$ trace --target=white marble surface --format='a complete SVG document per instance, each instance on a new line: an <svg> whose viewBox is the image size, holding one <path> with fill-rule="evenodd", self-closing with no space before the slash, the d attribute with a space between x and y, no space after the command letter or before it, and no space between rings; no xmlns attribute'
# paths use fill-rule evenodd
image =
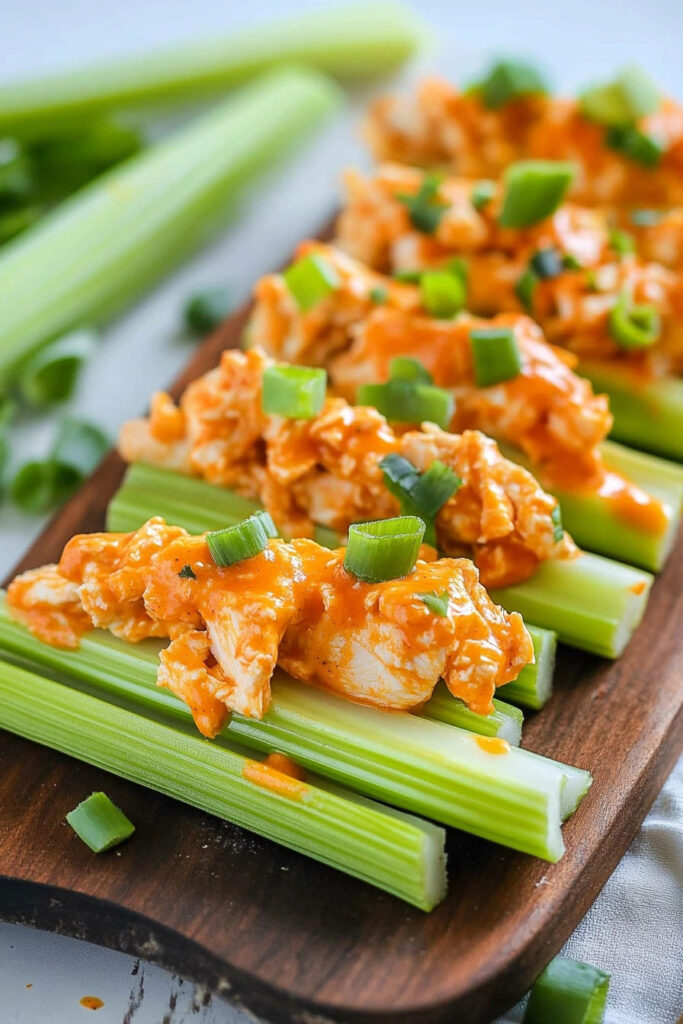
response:
<svg viewBox="0 0 683 1024"><path fill-rule="evenodd" d="M363 158L352 129L357 109L353 106L251 201L241 217L217 242L170 278L106 332L105 342L87 370L71 411L100 423L113 436L121 420L144 409L151 390L175 375L190 353L178 330L178 312L186 296L197 287L226 282L233 287L236 301L246 296L253 279L283 259L298 239L322 222L334 205L337 176L344 164ZM438 47L427 63L458 79L477 68L481 57L492 53L523 52L545 61L559 87L569 88L620 63L637 59L656 74L664 87L683 96L683 65L679 53L683 32L683 6L679 0L650 0L646 7L638 0L575 0L569 7L551 8L545 0L483 0L470 4L441 0L421 0L420 9L438 29ZM70 940L0 924L0 1019L3 1024L67 1024L87 1017L77 1003L83 995L97 995L106 1003L94 1019L107 1024L180 1024L184 1021L233 1024L245 1020L221 1004L203 1005L191 987L148 965L132 976L135 965L129 958ZM264 0L250 6L212 0L122 0L108 4L84 0L16 0L2 7L3 56L0 77L4 80L113 53L129 51L208 34L256 18L289 11L292 0ZM0 570L3 575L44 524L18 516L6 504L0 507ZM55 422L24 420L12 441L14 462L45 452ZM610 930L603 896L590 914ZM637 1024L669 1024L658 1017L644 1016ZM581 954L581 931L571 947L575 956ZM629 1017L611 1014L608 1024L621 1024ZM319 6L314 0L297 1L298 8Z"/></svg>

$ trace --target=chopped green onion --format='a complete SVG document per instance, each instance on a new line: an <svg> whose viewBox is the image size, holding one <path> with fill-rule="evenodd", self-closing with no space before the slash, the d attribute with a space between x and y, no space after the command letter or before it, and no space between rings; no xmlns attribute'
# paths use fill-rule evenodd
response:
<svg viewBox="0 0 683 1024"><path fill-rule="evenodd" d="M562 523L561 507L558 502L554 507L551 514L551 519L553 526L553 538L556 543L561 542L564 536L564 529Z"/></svg>
<svg viewBox="0 0 683 1024"><path fill-rule="evenodd" d="M264 510L259 510L254 513L254 518L258 519L262 526L266 535L270 539L278 538L279 533L270 513Z"/></svg>
<svg viewBox="0 0 683 1024"><path fill-rule="evenodd" d="M228 288L219 286L204 291L193 296L186 304L183 315L186 327L196 335L203 335L215 329L227 317L234 307L234 302L231 292Z"/></svg>
<svg viewBox="0 0 683 1024"><path fill-rule="evenodd" d="M609 246L621 257L631 254L635 252L635 240L631 234L623 230L612 229L609 233Z"/></svg>
<svg viewBox="0 0 683 1024"><path fill-rule="evenodd" d="M576 256L571 253L565 253L562 258L563 267L568 270L577 270L582 269L582 265Z"/></svg>
<svg viewBox="0 0 683 1024"><path fill-rule="evenodd" d="M18 470L11 485L10 491L13 502L22 510L30 514L39 514L47 511L65 501L95 468L108 448L108 440L99 428L80 420L68 418L62 422L48 459L28 462Z"/></svg>
<svg viewBox="0 0 683 1024"><path fill-rule="evenodd" d="M396 198L406 206L413 227L426 234L432 234L436 231L443 216L449 205L436 199L442 178L437 174L428 172L424 177L417 193L413 195L407 194L397 194Z"/></svg>
<svg viewBox="0 0 683 1024"><path fill-rule="evenodd" d="M481 96L485 106L490 109L497 109L509 102L526 96L545 95L549 90L545 79L535 67L525 62L514 60L501 60L493 66L485 78L477 86L477 91Z"/></svg>
<svg viewBox="0 0 683 1024"><path fill-rule="evenodd" d="M362 385L358 390L357 401L358 405L374 406L391 422L415 423L432 422L444 429L448 427L453 414L454 402L450 392L437 387L399 378L394 378L384 383Z"/></svg>
<svg viewBox="0 0 683 1024"><path fill-rule="evenodd" d="M530 261L530 269L541 279L551 279L561 275L563 268L563 258L556 248L552 247L536 250Z"/></svg>
<svg viewBox="0 0 683 1024"><path fill-rule="evenodd" d="M72 396L83 364L91 357L97 345L98 338L96 333L85 328L68 334L35 353L20 371L18 382L20 392L25 399L35 407L67 401Z"/></svg>
<svg viewBox="0 0 683 1024"><path fill-rule="evenodd" d="M659 92L646 74L635 65L623 70L613 82L586 89L579 97L580 108L583 115L591 120L610 127L626 126L655 111L659 105Z"/></svg>
<svg viewBox="0 0 683 1024"><path fill-rule="evenodd" d="M634 209L628 212L630 221L634 226L641 227L650 227L658 225L665 216L664 211L655 209Z"/></svg>
<svg viewBox="0 0 683 1024"><path fill-rule="evenodd" d="M327 377L325 369L294 366L270 366L265 369L262 379L262 411L270 415L278 415L290 418L311 419L319 413L325 402Z"/></svg>
<svg viewBox="0 0 683 1024"><path fill-rule="evenodd" d="M339 279L335 269L317 254L313 253L298 260L284 271L283 277L288 289L302 312L307 312L339 287Z"/></svg>
<svg viewBox="0 0 683 1024"><path fill-rule="evenodd" d="M388 299L388 290L384 287L378 286L380 287L373 287L369 293L369 297L372 302L377 305L385 305Z"/></svg>
<svg viewBox="0 0 683 1024"><path fill-rule="evenodd" d="M192 568L190 564L185 564L178 574L179 577L183 579L189 579L196 580L197 577Z"/></svg>
<svg viewBox="0 0 683 1024"><path fill-rule="evenodd" d="M517 377L522 370L522 361L512 328L481 328L470 330L470 336L475 382L478 387L488 387Z"/></svg>
<svg viewBox="0 0 683 1024"><path fill-rule="evenodd" d="M425 542L436 547L435 519L441 508L458 489L462 484L462 480L454 473L452 469L439 460L435 460L426 472L422 473L407 459L395 453L391 453L383 458L380 463L387 489L398 499L403 514L417 516L426 524Z"/></svg>
<svg viewBox="0 0 683 1024"><path fill-rule="evenodd" d="M572 163L537 160L526 160L512 164L505 170L503 203L499 219L500 226L506 228L522 228L531 226L551 216L563 200L574 178L575 169Z"/></svg>
<svg viewBox="0 0 683 1024"><path fill-rule="evenodd" d="M429 385L433 384L433 376L419 360L411 357L394 357L390 363L390 377L393 379L399 379Z"/></svg>
<svg viewBox="0 0 683 1024"><path fill-rule="evenodd" d="M463 257L453 257L446 262L445 268L452 274L460 278L465 289L467 289L469 274L469 268L467 259Z"/></svg>
<svg viewBox="0 0 683 1024"><path fill-rule="evenodd" d="M126 816L110 799L105 792L94 792L74 809L66 815L66 820L77 835L93 852L98 853L108 850L129 838L135 832L135 827Z"/></svg>
<svg viewBox="0 0 683 1024"><path fill-rule="evenodd" d="M518 279L514 288L516 296L522 306L527 313L532 313L533 309L533 298L538 282L538 277L531 269L527 268Z"/></svg>
<svg viewBox="0 0 683 1024"><path fill-rule="evenodd" d="M609 974L591 965L557 955L548 965L533 986L522 1024L603 1024L610 979Z"/></svg>
<svg viewBox="0 0 683 1024"><path fill-rule="evenodd" d="M349 529L348 544L343 567L350 573L365 582L376 583L405 577L413 570L425 532L425 523L416 516L400 516L394 518L360 524L352 524Z"/></svg>
<svg viewBox="0 0 683 1024"><path fill-rule="evenodd" d="M621 349L634 350L648 347L654 344L659 337L661 329L661 321L658 311L654 306L647 304L633 305L628 294L624 291L610 312L609 321L609 334Z"/></svg>
<svg viewBox="0 0 683 1024"><path fill-rule="evenodd" d="M440 594L434 592L420 593L416 596L420 598L430 611L440 617L445 617L448 615L449 597L448 591L444 591Z"/></svg>
<svg viewBox="0 0 683 1024"><path fill-rule="evenodd" d="M81 479L85 479L97 466L108 449L109 443L107 436L95 425L72 417L66 417L61 424L50 457L63 466L67 466L79 474Z"/></svg>
<svg viewBox="0 0 683 1024"><path fill-rule="evenodd" d="M427 271L422 274L420 282L420 296L423 307L435 318L444 319L452 318L465 306L466 298L466 287L461 277L446 270L439 271Z"/></svg>
<svg viewBox="0 0 683 1024"><path fill-rule="evenodd" d="M634 126L608 128L605 138L608 146L633 161L649 168L657 166L664 152L663 146L652 136L642 132Z"/></svg>
<svg viewBox="0 0 683 1024"><path fill-rule="evenodd" d="M256 513L243 521L220 530L207 533L206 538L209 551L216 565L220 567L228 567L239 562L256 556L268 547L269 533L263 520L261 513Z"/></svg>
<svg viewBox="0 0 683 1024"><path fill-rule="evenodd" d="M470 200L472 204L477 211L481 211L488 205L495 195L496 189L496 182L489 180L483 179L473 184L470 194Z"/></svg>
<svg viewBox="0 0 683 1024"><path fill-rule="evenodd" d="M397 281L408 284L419 284L422 274L422 270L410 269L405 268L394 271L392 276Z"/></svg>

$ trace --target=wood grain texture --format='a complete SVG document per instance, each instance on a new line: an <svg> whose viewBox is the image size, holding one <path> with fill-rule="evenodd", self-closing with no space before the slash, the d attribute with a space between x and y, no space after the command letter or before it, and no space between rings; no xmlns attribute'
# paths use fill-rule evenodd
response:
<svg viewBox="0 0 683 1024"><path fill-rule="evenodd" d="M270 1021L314 1024L331 1021L395 1024L484 1024L519 998L584 915L630 843L683 744L682 677L683 553L679 550L655 585L647 616L623 657L614 665L568 649L560 651L555 696L542 713L527 716L523 745L592 771L595 785L565 830L567 855L554 866L458 833L449 834L450 895L428 916L366 885L195 810L3 732L0 739L0 916L91 940L157 962L207 986ZM85 486L52 521L18 566L22 569L56 559L72 533L101 529L107 502L121 479L122 462L110 454ZM116 854L94 857L64 823L64 814L94 789L104 788L138 826L135 836ZM214 365L222 348L237 344L248 311L243 309L206 341L172 390L177 396L188 381Z"/></svg>

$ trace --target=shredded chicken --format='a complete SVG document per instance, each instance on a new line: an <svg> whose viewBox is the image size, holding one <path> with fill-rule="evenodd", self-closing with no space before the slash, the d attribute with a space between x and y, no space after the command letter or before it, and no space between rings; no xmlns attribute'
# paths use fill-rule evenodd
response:
<svg viewBox="0 0 683 1024"><path fill-rule="evenodd" d="M441 267L457 256L467 259L467 305L472 312L483 315L523 310L516 286L535 252L552 248L562 257L572 257L578 265L536 283L528 306L550 342L568 348L584 358L646 364L653 372L680 372L683 368L683 275L657 262L649 262L634 254L617 255L611 244L612 233L606 213L567 203L560 206L552 216L533 227L522 229L500 228L498 223L503 187L499 185L492 199L480 211L471 203L475 179L447 178L441 182L435 199L445 207L433 234L423 234L412 225L407 207L399 196L417 194L425 174L414 168L391 164L382 166L367 178L352 170L346 175L347 201L338 222L338 242L347 254L381 272ZM610 313L624 294L634 303L646 303L656 309L663 324L660 339L651 349L626 352L612 337L609 325ZM673 238L683 231L671 217L668 228L651 229L650 250L669 247L669 263L677 259Z"/></svg>
<svg viewBox="0 0 683 1024"><path fill-rule="evenodd" d="M441 168L465 177L498 178L509 163L526 157L573 161L579 169L571 191L574 199L587 205L627 206L636 204L683 205L683 106L664 97L656 111L640 119L636 127L657 139L664 151L657 167L644 167L608 146L605 129L585 118L574 100L540 96L521 97L496 109L487 109L475 92L462 93L443 79L430 78L422 82L413 95L379 98L372 106L364 128L366 137L376 159Z"/></svg>
<svg viewBox="0 0 683 1024"><path fill-rule="evenodd" d="M408 454L423 435L439 439L440 457L464 482L442 511L437 524L441 548L450 554L470 554L485 568L482 580L487 587L508 584L529 577L540 562L550 557L571 557L576 550L568 535L555 542L552 516L556 503L526 471L503 457L495 444L473 430L454 435L426 425L420 430L398 435L374 408L350 406L342 397L329 397L317 417L307 420L265 415L261 410L260 391L263 370L272 362L257 348L244 353L225 351L219 368L190 384L191 402L180 400L189 439L200 437L203 451L211 450L212 461L196 459L191 445L187 470L261 500L286 536L312 537L316 523L346 534L350 523L399 514L399 504L386 488L380 462L389 453ZM151 420L139 419L123 426L118 447L126 461L147 460L166 466ZM498 499L505 507L505 531L491 531L487 515L492 493L488 484L495 478ZM518 529L533 504L534 530ZM487 551L492 546L507 553L493 562ZM201 399L204 389L211 419L207 419Z"/></svg>
<svg viewBox="0 0 683 1024"><path fill-rule="evenodd" d="M519 615L506 613L489 599L470 560L419 561L406 578L374 584L362 583L343 568L344 550L331 552L309 540L273 541L260 554L222 569L212 559L204 536L194 537L156 517L134 533L78 535L67 544L58 567L51 564L18 577L7 590L10 611L44 641L74 647L83 633L96 624L133 642L153 635L172 640L161 653L157 682L186 702L201 733L212 738L220 731L232 711L261 719L270 705L271 678L277 664L302 681L328 689L351 700L393 710L413 709L429 698L439 678L477 713L489 713L496 688L515 678L533 658L533 645ZM431 592L448 594L446 615L431 612L419 595Z"/></svg>

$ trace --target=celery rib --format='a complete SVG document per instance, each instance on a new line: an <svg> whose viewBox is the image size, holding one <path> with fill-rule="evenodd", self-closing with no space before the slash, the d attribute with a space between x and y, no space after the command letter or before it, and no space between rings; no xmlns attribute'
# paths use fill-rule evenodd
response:
<svg viewBox="0 0 683 1024"><path fill-rule="evenodd" d="M610 979L609 974L591 965L557 955L548 965L533 986L522 1024L567 1024L603 1024Z"/></svg>
<svg viewBox="0 0 683 1024"><path fill-rule="evenodd" d="M312 771L378 799L519 850L556 862L564 850L560 825L566 811L565 792L567 775L578 772L588 785L589 775L511 746L505 754L490 753L483 738L454 726L403 713L390 714L367 707L359 706L301 684L278 672L274 680L272 707L261 721L234 715L216 744L236 742L263 752L281 751ZM78 651L66 651L40 643L21 625L10 620L4 606L0 611L0 648L14 659L79 682L98 695L153 716L163 716L192 725L189 709L170 693L155 686L158 644L129 645L97 630L85 636Z"/></svg>
<svg viewBox="0 0 683 1024"><path fill-rule="evenodd" d="M0 673L0 727L209 812L364 880L428 911L446 895L444 829L354 795L315 783L307 784L300 800L250 782L244 775L247 757L226 744L211 744L180 722L171 726L151 719L5 662Z"/></svg>
<svg viewBox="0 0 683 1024"><path fill-rule="evenodd" d="M82 323L98 323L123 308L219 228L243 188L252 183L257 174L287 152L337 105L338 93L332 82L311 71L293 69L270 74L243 89L235 98L215 108L183 130L130 159L82 189L6 247L0 256L0 293L13 296L4 308L0 332L0 388L6 388L25 359L54 337Z"/></svg>
<svg viewBox="0 0 683 1024"><path fill-rule="evenodd" d="M501 690L507 701L535 710L542 708L551 697L557 645L557 634L550 630L528 625L526 626L532 639L535 657L534 664L525 666L515 681L506 684Z"/></svg>

